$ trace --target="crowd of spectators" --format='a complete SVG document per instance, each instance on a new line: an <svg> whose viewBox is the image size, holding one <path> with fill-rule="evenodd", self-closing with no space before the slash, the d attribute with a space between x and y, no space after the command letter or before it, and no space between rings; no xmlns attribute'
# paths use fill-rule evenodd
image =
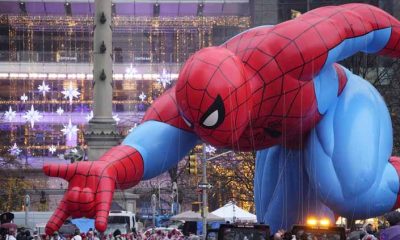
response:
<svg viewBox="0 0 400 240"><path fill-rule="evenodd" d="M400 240L400 211L393 211L384 215L383 217L385 221L388 225L384 224L378 226L371 222L365 222L360 229L350 231L346 233L346 240ZM328 235L320 234L320 236L316 236L312 234L308 234L303 232L302 234L295 234L290 231L280 230L272 236L272 240L341 240L339 234L335 235L334 234Z"/></svg>
<svg viewBox="0 0 400 240"><path fill-rule="evenodd" d="M92 229L86 232L81 232L77 228L73 234L61 234L58 232L54 232L51 236L43 234L41 235L36 231L31 232L29 229L17 229L11 228L4 234L0 235L0 240L189 240L196 240L201 239L197 236L193 235L189 236L184 236L178 229L149 229L143 232L142 231L138 232L134 229L130 232L126 234L122 234L120 230L116 229L112 234L103 235L98 233ZM386 214L383 216L389 226L383 227L378 227L370 222L366 222L361 229L350 232L347 233L346 240L400 240L400 212L394 211ZM272 240L319 240L323 238L308 235L306 234L294 234L289 231L280 230L272 236ZM339 240L340 238L329 237L325 239L337 239Z"/></svg>

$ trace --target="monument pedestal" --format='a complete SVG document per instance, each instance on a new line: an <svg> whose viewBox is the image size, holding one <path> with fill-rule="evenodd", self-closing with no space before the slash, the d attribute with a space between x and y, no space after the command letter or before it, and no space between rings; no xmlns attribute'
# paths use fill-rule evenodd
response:
<svg viewBox="0 0 400 240"><path fill-rule="evenodd" d="M88 146L88 160L92 161L96 160L107 151L114 146L119 145L121 141L121 137L116 127L116 123L113 118L94 118L89 121L89 127L85 134L85 138Z"/></svg>

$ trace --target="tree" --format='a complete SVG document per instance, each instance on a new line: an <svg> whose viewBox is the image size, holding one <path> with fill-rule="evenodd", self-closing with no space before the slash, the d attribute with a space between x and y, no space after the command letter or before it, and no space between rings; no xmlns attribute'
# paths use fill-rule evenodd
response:
<svg viewBox="0 0 400 240"><path fill-rule="evenodd" d="M1 144L0 147L0 167L1 169L8 168L20 168L22 164L19 162L16 156L10 154L8 146L5 144ZM1 131L0 133L1 135Z"/></svg>
<svg viewBox="0 0 400 240"><path fill-rule="evenodd" d="M241 153L235 153L234 156L230 155L224 156L217 159L208 164L208 173L209 181L214 187L210 190L209 203L211 209L215 209L222 206L230 200L235 200L239 206L247 210L252 211L254 210L254 180L255 158L255 153Z"/></svg>
<svg viewBox="0 0 400 240"><path fill-rule="evenodd" d="M9 211L17 211L22 209L24 197L26 193L24 189L31 188L29 181L24 181L23 179L15 177L7 177L2 176L0 179L0 184L2 187L0 191L0 211L6 212Z"/></svg>

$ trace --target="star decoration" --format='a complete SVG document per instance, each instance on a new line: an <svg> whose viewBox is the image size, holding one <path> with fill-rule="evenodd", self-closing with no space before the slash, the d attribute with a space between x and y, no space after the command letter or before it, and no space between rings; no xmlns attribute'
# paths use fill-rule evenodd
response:
<svg viewBox="0 0 400 240"><path fill-rule="evenodd" d="M54 154L56 151L57 150L55 145L51 145L50 147L49 145L48 151L52 154Z"/></svg>
<svg viewBox="0 0 400 240"><path fill-rule="evenodd" d="M170 84L172 79L171 80L171 75L167 73L166 69L164 68L162 73L160 77L157 79L157 83L158 81L165 89L168 83L169 84Z"/></svg>
<svg viewBox="0 0 400 240"><path fill-rule="evenodd" d="M61 131L63 132L63 134L68 136L68 140L71 140L73 135L75 135L79 130L76 125L72 125L71 120L70 118L69 121L68 125L64 125L64 127Z"/></svg>
<svg viewBox="0 0 400 240"><path fill-rule="evenodd" d="M136 67L135 69L131 63L130 66L130 67L126 69L126 73L130 76L131 76L131 77L137 73Z"/></svg>
<svg viewBox="0 0 400 240"><path fill-rule="evenodd" d="M57 114L61 116L64 112L64 111L60 106L56 111Z"/></svg>
<svg viewBox="0 0 400 240"><path fill-rule="evenodd" d="M16 112L12 110L11 106L9 106L9 110L5 112L5 117L10 123L16 116Z"/></svg>
<svg viewBox="0 0 400 240"><path fill-rule="evenodd" d="M22 151L16 144L15 142L14 144L9 150L10 154L14 156L18 156Z"/></svg>
<svg viewBox="0 0 400 240"><path fill-rule="evenodd" d="M92 110L89 114L88 113L86 117L85 117L88 123L91 119L92 119L94 115L93 111Z"/></svg>
<svg viewBox="0 0 400 240"><path fill-rule="evenodd" d="M28 98L25 94L25 92L20 98L20 100L24 102L25 103L28 99Z"/></svg>
<svg viewBox="0 0 400 240"><path fill-rule="evenodd" d="M139 99L140 97L141 101L144 101L146 98L147 97L144 93L143 91L139 96Z"/></svg>
<svg viewBox="0 0 400 240"><path fill-rule="evenodd" d="M49 85L46 85L45 80L44 82L43 80L42 85L39 85L38 90L43 93L43 96L45 96L46 92L49 92L50 90Z"/></svg>
<svg viewBox="0 0 400 240"><path fill-rule="evenodd" d="M216 148L210 145L206 145L205 148L205 152L210 154L214 154L216 150Z"/></svg>
<svg viewBox="0 0 400 240"><path fill-rule="evenodd" d="M72 82L71 81L68 88L64 88L64 91L60 92L64 95L65 100L66 99L68 98L69 100L70 106L72 103L73 98L77 98L80 94L78 91L78 89L72 86Z"/></svg>
<svg viewBox="0 0 400 240"><path fill-rule="evenodd" d="M43 117L37 110L35 110L33 105L32 105L30 110L26 112L26 114L22 117L24 118L31 123L31 127L33 128L34 127L34 123L38 121Z"/></svg>
<svg viewBox="0 0 400 240"><path fill-rule="evenodd" d="M116 122L117 124L120 120L120 119L118 115L119 114L116 114L112 116L113 118Z"/></svg>

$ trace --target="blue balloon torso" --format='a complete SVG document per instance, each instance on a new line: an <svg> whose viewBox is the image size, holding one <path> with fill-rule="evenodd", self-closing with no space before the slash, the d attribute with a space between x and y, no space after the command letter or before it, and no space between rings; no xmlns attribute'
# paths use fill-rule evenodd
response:
<svg viewBox="0 0 400 240"><path fill-rule="evenodd" d="M368 82L346 70L348 81L341 95L337 97L325 110L324 116L317 126L312 131L303 149L295 150L277 146L259 151L256 158L255 197L258 221L268 223L274 231L290 228L293 224L304 222L307 217L312 216L330 217L333 222L333 213L347 217L352 217L358 219L371 217L391 210L396 200L399 187L398 176L392 165L388 163L392 148L392 129L390 117L386 106L382 98L375 88ZM328 210L327 205L332 211Z"/></svg>

